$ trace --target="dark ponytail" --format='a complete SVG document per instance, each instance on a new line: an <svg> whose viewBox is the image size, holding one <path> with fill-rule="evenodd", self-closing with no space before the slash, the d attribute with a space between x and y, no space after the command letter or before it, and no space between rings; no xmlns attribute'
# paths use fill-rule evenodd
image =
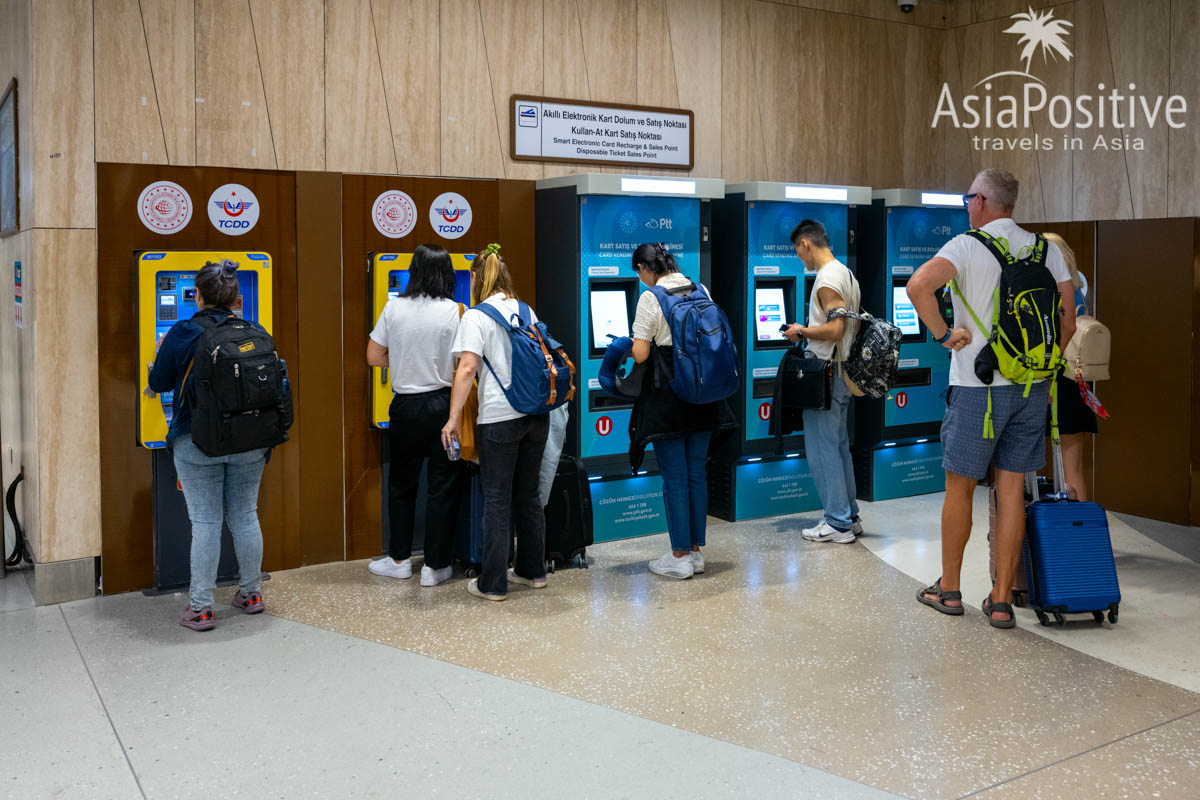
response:
<svg viewBox="0 0 1200 800"><path fill-rule="evenodd" d="M643 243L633 253L633 264L636 272L639 263L654 275L661 276L665 274L679 272L679 268L674 258L662 243Z"/></svg>
<svg viewBox="0 0 1200 800"><path fill-rule="evenodd" d="M207 262L199 271L196 277L196 286L206 306L231 309L241 294L237 275L238 263L224 258L220 263Z"/></svg>

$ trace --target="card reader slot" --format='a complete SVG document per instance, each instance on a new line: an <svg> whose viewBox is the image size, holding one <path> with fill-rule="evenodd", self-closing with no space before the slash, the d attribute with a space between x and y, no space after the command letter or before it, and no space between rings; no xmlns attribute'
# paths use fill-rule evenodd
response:
<svg viewBox="0 0 1200 800"><path fill-rule="evenodd" d="M931 368L912 368L899 370L893 388L901 388L931 385Z"/></svg>
<svg viewBox="0 0 1200 800"><path fill-rule="evenodd" d="M775 377L765 378L754 379L752 385L752 397L756 399L769 399L774 397L776 381Z"/></svg>
<svg viewBox="0 0 1200 800"><path fill-rule="evenodd" d="M588 409L592 412L600 412L631 408L633 407L633 402L622 398L617 398L607 394L602 391L588 391Z"/></svg>

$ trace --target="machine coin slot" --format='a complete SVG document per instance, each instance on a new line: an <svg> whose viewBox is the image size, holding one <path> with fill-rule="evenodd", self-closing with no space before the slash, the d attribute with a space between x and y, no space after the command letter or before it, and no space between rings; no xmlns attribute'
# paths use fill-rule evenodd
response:
<svg viewBox="0 0 1200 800"><path fill-rule="evenodd" d="M753 348L758 349L786 349L792 346L780 330L781 325L796 322L795 278L754 278L753 310L754 314L754 339Z"/></svg>
<svg viewBox="0 0 1200 800"><path fill-rule="evenodd" d="M768 399L774 397L776 381L776 378L761 378L753 380L752 393L752 397L756 399Z"/></svg>
<svg viewBox="0 0 1200 800"><path fill-rule="evenodd" d="M596 412L602 412L620 409L627 409L633 407L633 402L622 398L613 397L600 390L593 390L588 392L588 403L589 411Z"/></svg>
<svg viewBox="0 0 1200 800"><path fill-rule="evenodd" d="M907 279L893 279L892 290L892 322L901 329L902 336L901 343L918 342L925 342L925 328L907 294Z"/></svg>
<svg viewBox="0 0 1200 800"><path fill-rule="evenodd" d="M928 368L912 368L910 369L902 369L898 371L894 388L899 388L923 386L931 385L931 370Z"/></svg>
<svg viewBox="0 0 1200 800"><path fill-rule="evenodd" d="M594 279L588 282L588 307L590 339L589 354L597 358L602 357L611 341L610 335L618 338L632 336L632 323L638 299L638 280L634 278ZM627 407L623 402L621 407Z"/></svg>

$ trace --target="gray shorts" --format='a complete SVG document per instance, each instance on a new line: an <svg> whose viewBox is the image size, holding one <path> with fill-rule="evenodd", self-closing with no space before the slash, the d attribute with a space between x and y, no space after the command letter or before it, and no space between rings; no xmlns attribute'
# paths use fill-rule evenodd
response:
<svg viewBox="0 0 1200 800"><path fill-rule="evenodd" d="M943 469L953 473L978 480L986 476L989 463L994 462L997 469L1019 473L1041 470L1045 464L1046 410L1049 399L1049 382L1043 381L1032 386L1028 397L1023 397L1024 386L1008 385L991 387L994 439L984 439L983 434L989 391L987 387L952 386L941 429L943 448Z"/></svg>

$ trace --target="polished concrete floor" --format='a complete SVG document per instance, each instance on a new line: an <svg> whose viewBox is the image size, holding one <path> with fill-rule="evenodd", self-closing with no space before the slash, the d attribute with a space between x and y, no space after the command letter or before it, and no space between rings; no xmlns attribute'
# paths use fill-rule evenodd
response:
<svg viewBox="0 0 1200 800"><path fill-rule="evenodd" d="M196 635L172 623L183 597L126 595L39 609L26 608L15 577L0 582L0 748L12 766L0 779L0 797L158 798L175 797L790 797L1200 797L1200 695L1193 691L1200 652L1200 618L1182 612L1200 602L1200 566L1113 520L1124 600L1118 625L1078 623L1043 630L1022 610L1018 630L993 631L974 607L959 619L938 615L912 599L917 587L937 576L936 515L939 495L866 506L867 537L855 545L807 544L797 535L807 516L710 526L707 574L679 583L646 573L645 562L667 548L663 536L600 545L590 550L591 568L558 571L545 591L513 587L507 603L486 603L467 595L462 577L435 589L369 575L362 561L276 573L265 588L269 614L248 619L219 604L217 631ZM973 542L963 577L969 606L986 592L986 549Z"/></svg>

